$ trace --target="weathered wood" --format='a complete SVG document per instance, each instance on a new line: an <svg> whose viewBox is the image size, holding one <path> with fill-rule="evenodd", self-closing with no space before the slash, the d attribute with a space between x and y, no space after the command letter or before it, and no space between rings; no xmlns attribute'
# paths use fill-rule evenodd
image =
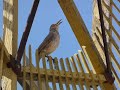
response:
<svg viewBox="0 0 120 90"><path fill-rule="evenodd" d="M53 67L52 58L49 58L50 66L51 71L52 70L53 77L52 79L53 81L52 80L53 90L56 90L56 87L55 76Z"/></svg>
<svg viewBox="0 0 120 90"><path fill-rule="evenodd" d="M108 21L109 25L110 24L111 28L115 34L115 35L120 42L120 36L116 30L115 30L114 26L110 23L109 22L110 22L108 17L103 13L104 17L105 17L106 21Z"/></svg>
<svg viewBox="0 0 120 90"><path fill-rule="evenodd" d="M67 58L66 57L66 62L68 70L70 73L72 77L72 86L73 90L77 90L76 86L75 82L76 83L74 78L73 75L70 65L69 59Z"/></svg>
<svg viewBox="0 0 120 90"><path fill-rule="evenodd" d="M37 75L38 77L38 69L35 68L33 68L33 77L34 75L33 80L36 81L38 80ZM79 72L79 73L81 77L80 78L84 80L85 78L82 76L86 76L87 81L91 81L93 79L89 78L89 73L85 73L85 75L82 74L84 73ZM49 80L50 83L52 80L53 79L49 79L53 77L53 74L51 69L47 69L47 73ZM40 77L43 78L44 78L46 74L44 73L46 72L45 69L41 68L39 68L39 69L41 72L40 73ZM55 80L55 82L58 82L59 74L58 75L58 70L54 70ZM70 72L66 71L66 74L69 81L70 79L69 83L71 83L72 79L72 74L71 76ZM59 71L61 72L61 77L64 84L65 82L65 72L63 71ZM74 72L73 71L73 76L75 80L79 80L78 79L78 77L76 77L76 74L78 73ZM26 67L26 73L29 74L30 72L30 67ZM28 76L26 78L28 81L30 77ZM96 83L100 80L96 79L95 79ZM22 79L22 78L20 75L18 78ZM103 81L106 81L104 78ZM23 72L23 67L22 70ZM98 73L97 75L99 75ZM101 75L101 74L100 73L100 75ZM76 82L77 82L78 81L76 81ZM97 83L97 85L98 85L98 84Z"/></svg>
<svg viewBox="0 0 120 90"><path fill-rule="evenodd" d="M103 1L105 0L102 0L103 7L104 5L106 9L107 7L107 9L116 22L120 27L120 22L119 21L113 13L111 9L110 10L110 6L106 5L107 4Z"/></svg>
<svg viewBox="0 0 120 90"><path fill-rule="evenodd" d="M117 38L117 37L118 41L120 40L119 35L116 31L110 20L109 17L106 17L109 16L109 11L107 10L107 8L103 7L103 11L104 13L103 14L104 14L104 21L105 21L105 25L107 29L110 26L111 29ZM96 30L96 26L100 29L100 24L98 22L95 22L96 19L99 20L99 14L98 14L98 6L96 2L96 0L94 0L95 3L94 3L93 13L95 14L93 15L93 23L96 24L94 25L93 30L94 30L94 32L98 33L96 31L98 30ZM103 83L103 85L105 89L114 90L114 84L111 85L111 84L108 83ZM107 5L109 5L109 0L104 0L107 3ZM97 47L97 45L96 46L99 51L99 48ZM100 38L100 42L102 39L99 37ZM101 51L98 52L103 53ZM102 59L105 60L105 59ZM97 25L95 26L95 25ZM101 50L103 50L101 49ZM107 16L106 15L107 15ZM108 37L107 37L108 38ZM97 40L97 39L96 39ZM96 44L96 43L95 43ZM101 44L102 45L102 44Z"/></svg>
<svg viewBox="0 0 120 90"><path fill-rule="evenodd" d="M14 1L13 0L7 1L9 0L4 0L3 3L3 8L4 6L3 11L3 29L4 31L3 36L3 40L6 47L9 53L13 55L14 57L16 55L17 49L18 35L18 0Z"/></svg>
<svg viewBox="0 0 120 90"><path fill-rule="evenodd" d="M82 72L85 79L85 83L86 87L87 90L91 90L90 89L89 85L90 87L89 82L90 81L88 81L83 68L81 61L81 59L80 59L78 54L77 53L76 57L79 67L81 71ZM80 55L80 50L79 53ZM79 75L80 75L80 74L79 73Z"/></svg>
<svg viewBox="0 0 120 90"><path fill-rule="evenodd" d="M61 74L58 63L58 59L56 57L55 59L56 67L59 73L59 82L60 90L63 90L63 85L61 77Z"/></svg>
<svg viewBox="0 0 120 90"><path fill-rule="evenodd" d="M7 48L8 55L10 54L15 57L17 50L18 33L18 0L3 0L3 32L4 30L3 35L3 40L6 50ZM17 88L17 77L15 73L9 68L7 68L5 58L3 60L4 65L3 63L3 71L2 69L3 77L5 78L2 78L2 82L4 82L6 86L4 89L7 90L16 90Z"/></svg>
<svg viewBox="0 0 120 90"><path fill-rule="evenodd" d="M92 86L94 90L97 90L96 84L94 80L93 75L92 75L90 70L85 59L85 56L83 56L87 54L85 53L84 55L81 51L80 54L80 55L82 59L82 61L85 67L88 72L89 74L90 72L90 76L92 80L91 83L92 81ZM84 50L83 49L83 51L84 51Z"/></svg>
<svg viewBox="0 0 120 90"><path fill-rule="evenodd" d="M118 54L119 57L120 55L119 46L117 44L113 37L112 37L110 32L108 31L110 30L105 29L106 33L109 37L112 45L113 45L115 49ZM97 28L96 33L100 34L99 35L99 39L100 38L102 37L101 34L101 33L99 28ZM99 21L98 20L98 22L99 22Z"/></svg>
<svg viewBox="0 0 120 90"><path fill-rule="evenodd" d="M64 76L65 74L65 81L66 89L69 90L70 90L69 82L67 77L67 73L66 73L64 63L62 57L60 60L61 69L64 73L65 72ZM62 75L61 74L61 76L62 76Z"/></svg>
<svg viewBox="0 0 120 90"><path fill-rule="evenodd" d="M99 75L97 76L99 80L99 85L101 88L101 90L105 90L104 85L103 86L104 81L102 81L101 77ZM104 77L103 76L103 78L104 78Z"/></svg>
<svg viewBox="0 0 120 90"><path fill-rule="evenodd" d="M23 90L26 90L26 51L25 49L23 56Z"/></svg>
<svg viewBox="0 0 120 90"><path fill-rule="evenodd" d="M3 48L1 48L0 53L0 88L2 88L1 85L2 87L2 82L1 81L2 77L2 73L3 69L2 71L3 67L3 56L4 58L3 54L4 56L3 52L4 54Z"/></svg>
<svg viewBox="0 0 120 90"><path fill-rule="evenodd" d="M49 87L48 80L48 76L46 66L46 61L44 51L42 54L43 68L45 69L45 81L42 82L42 85L44 85L44 82L46 87L45 86L44 90L49 90L50 88Z"/></svg>
<svg viewBox="0 0 120 90"><path fill-rule="evenodd" d="M33 82L34 84L33 80L32 67L32 54L31 45L29 45L29 60L30 72L30 90L33 90Z"/></svg>
<svg viewBox="0 0 120 90"><path fill-rule="evenodd" d="M113 66L111 68L113 72L114 78L115 76L116 82L117 82L119 87L120 87L120 80Z"/></svg>
<svg viewBox="0 0 120 90"><path fill-rule="evenodd" d="M62 0L58 0L59 3L67 19L70 24L73 31L77 39L79 44L82 46L86 46L88 48L86 48L92 64L95 69L96 72L99 73L103 73L105 70L105 66L102 60L99 55L97 50L96 49L96 48L93 43L93 41L86 27L86 25L85 25L83 20L73 0L68 0L66 1ZM83 37L85 38L80 38Z"/></svg>
<svg viewBox="0 0 120 90"><path fill-rule="evenodd" d="M110 0L112 4L117 10L120 14L120 9L117 7L113 1L114 0Z"/></svg>
<svg viewBox="0 0 120 90"><path fill-rule="evenodd" d="M71 60L73 64L74 70L76 73L77 71L77 75L79 79L79 88L82 90L84 90L83 86L82 81L80 78L80 76L78 72L77 67L75 63L74 57L72 55Z"/></svg>
<svg viewBox="0 0 120 90"><path fill-rule="evenodd" d="M38 50L36 50L36 60L37 72L38 76L37 74L38 80L37 78L38 82L38 89L41 90L42 90L42 84L40 74L41 74L41 70L39 70L40 66L39 68L39 61L38 54ZM34 71L33 70L33 72L34 72Z"/></svg>

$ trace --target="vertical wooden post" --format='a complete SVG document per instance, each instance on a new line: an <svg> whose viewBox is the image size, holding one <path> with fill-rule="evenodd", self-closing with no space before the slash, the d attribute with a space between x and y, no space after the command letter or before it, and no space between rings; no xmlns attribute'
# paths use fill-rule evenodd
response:
<svg viewBox="0 0 120 90"><path fill-rule="evenodd" d="M82 65L81 60L78 54L77 53L76 57L79 67L81 71L82 72L85 79L85 83L86 87L87 90L90 90L89 83L87 79ZM79 53L80 53L80 52L79 51Z"/></svg>
<svg viewBox="0 0 120 90"><path fill-rule="evenodd" d="M23 56L23 90L26 90L26 51L25 49Z"/></svg>
<svg viewBox="0 0 120 90"><path fill-rule="evenodd" d="M80 89L84 90L83 86L82 81L80 78L80 75L77 69L77 67L75 63L74 57L72 55L71 60L73 64L73 66L75 70L75 73L76 71L79 79L79 85Z"/></svg>
<svg viewBox="0 0 120 90"><path fill-rule="evenodd" d="M59 80L60 90L63 90L63 86L62 82L61 75L58 63L58 59L56 58L55 57L56 67L59 73Z"/></svg>
<svg viewBox="0 0 120 90"><path fill-rule="evenodd" d="M13 55L15 57L17 51L18 31L18 0L3 0L3 7L4 5L3 12L3 20L4 18L3 23L3 27L4 33L3 38L4 44L7 49L9 54ZM8 77L8 82L6 82L6 85L11 86L11 88L6 88L6 90L16 90L17 88L17 77L15 73L5 65L4 64L3 73L3 77L4 75L7 79ZM5 81L4 79L1 80ZM7 83L10 82L12 83Z"/></svg>
<svg viewBox="0 0 120 90"><path fill-rule="evenodd" d="M52 58L49 58L50 65L50 69L52 70L53 77L52 75L53 78L52 79L53 90L56 90L56 85L54 72L52 60Z"/></svg>
<svg viewBox="0 0 120 90"><path fill-rule="evenodd" d="M14 57L16 54L17 50L18 36L18 0L13 1L15 0L2 0L4 1L3 5L4 3L3 7L4 5L3 16L4 20L3 21L3 28L4 32L3 39L5 45L9 53L13 55Z"/></svg>
<svg viewBox="0 0 120 90"><path fill-rule="evenodd" d="M65 79L66 83L65 81L66 87L67 88L65 89L70 90L69 82L67 76L65 69L64 62L63 64L63 59L61 57L60 62L60 64L62 69L65 73Z"/></svg>
<svg viewBox="0 0 120 90"><path fill-rule="evenodd" d="M32 54L31 45L29 45L29 60L30 72L30 90L33 90L33 75L32 70L33 72L32 67Z"/></svg>
<svg viewBox="0 0 120 90"><path fill-rule="evenodd" d="M89 60L90 62L89 57L87 54L86 52L85 54L85 48L83 48L84 55L82 52L80 54L83 59L82 59L84 64L88 71L88 72L90 75L92 79L92 86L94 90L97 90L97 87L94 80L93 75L90 70L88 65L85 59L85 55L88 61Z"/></svg>
<svg viewBox="0 0 120 90"><path fill-rule="evenodd" d="M3 52L4 54L3 47L0 51L0 55L1 53L0 58L0 89L2 85L2 84L1 80L2 82L1 78L2 80L2 75L3 63L3 54L4 56Z"/></svg>
<svg viewBox="0 0 120 90"><path fill-rule="evenodd" d="M42 83L40 73L41 73L39 65L38 52L38 50L36 50L36 63L38 74L38 89L41 90L42 90Z"/></svg>
<svg viewBox="0 0 120 90"><path fill-rule="evenodd" d="M70 65L69 59L67 58L66 57L66 62L68 70L70 73L72 77L72 84L73 90L77 90L75 82L72 71Z"/></svg>
<svg viewBox="0 0 120 90"><path fill-rule="evenodd" d="M42 86L44 86L45 84L44 90L49 90L50 89L48 83L48 77L46 68L46 64L45 53L44 52L40 53L42 54L43 68L45 69L45 81L42 82Z"/></svg>

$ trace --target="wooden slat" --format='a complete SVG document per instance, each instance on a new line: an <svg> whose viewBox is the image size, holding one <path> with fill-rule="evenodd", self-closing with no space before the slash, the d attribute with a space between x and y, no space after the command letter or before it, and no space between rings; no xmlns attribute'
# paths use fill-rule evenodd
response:
<svg viewBox="0 0 120 90"><path fill-rule="evenodd" d="M105 0L102 0L102 4L105 6L112 16L119 26L120 26L120 21L118 21L118 20L114 14L113 13L111 9L110 9L108 5L105 5L107 4L103 1Z"/></svg>
<svg viewBox="0 0 120 90"><path fill-rule="evenodd" d="M110 33L106 28L105 30L111 41L111 43L114 47L119 57L120 57L120 52L119 47L114 39L110 34ZM100 31L101 30L97 28L97 32L99 33L100 37L102 37Z"/></svg>
<svg viewBox="0 0 120 90"><path fill-rule="evenodd" d="M103 15L109 24L110 24L111 28L115 34L115 35L118 39L120 42L120 36L117 32L113 26L110 22L108 17L103 13Z"/></svg>
<svg viewBox="0 0 120 90"><path fill-rule="evenodd" d="M65 71L65 79L66 83L65 81L66 87L67 88L65 89L70 90L69 82L67 76L65 69L64 62L63 64L63 59L61 57L60 62L61 68L64 73Z"/></svg>
<svg viewBox="0 0 120 90"><path fill-rule="evenodd" d="M26 90L26 51L25 49L23 56L23 90Z"/></svg>
<svg viewBox="0 0 120 90"><path fill-rule="evenodd" d="M78 54L77 53L76 57L79 67L81 71L82 72L85 79L85 82L84 82L87 90L90 90L89 83L89 81L88 81L86 76L82 65L81 60ZM79 51L79 53L80 53L80 52Z"/></svg>
<svg viewBox="0 0 120 90"><path fill-rule="evenodd" d="M31 44L29 47L29 60L30 72L30 90L33 90L33 80L32 67L32 55Z"/></svg>
<svg viewBox="0 0 120 90"><path fill-rule="evenodd" d="M60 90L64 90L63 87L61 76L61 74L58 63L58 59L56 57L55 59L56 67L59 73L59 82Z"/></svg>
<svg viewBox="0 0 120 90"><path fill-rule="evenodd" d="M75 82L75 79L73 78L73 74L71 69L69 60L70 59L66 58L66 62L68 70L72 76L72 83L71 81L73 90L77 90Z"/></svg>
<svg viewBox="0 0 120 90"><path fill-rule="evenodd" d="M1 48L0 53L0 87L1 89L1 85L2 81L1 83L2 76L3 66L3 61L4 53L3 48Z"/></svg>
<svg viewBox="0 0 120 90"><path fill-rule="evenodd" d="M118 11L120 14L120 9L117 7L113 1L114 0L109 0L113 3L112 4Z"/></svg>
<svg viewBox="0 0 120 90"><path fill-rule="evenodd" d="M110 30L105 29L105 30L111 41L111 42L116 49L116 50L118 53L119 54L120 54L119 47L114 39L111 35L109 31ZM99 38L103 37L102 36L102 35L99 28L95 28L98 29L96 31L99 35L100 37Z"/></svg>
<svg viewBox="0 0 120 90"><path fill-rule="evenodd" d="M80 51L80 55L82 59L83 63L85 67L88 71L89 74L90 72L90 76L92 79L92 86L94 90L97 90L96 84L94 80L93 75L90 70L88 65L85 59L85 57L83 53L81 52ZM87 55L86 58L88 59ZM83 50L84 52L84 47ZM87 54L86 52L85 55Z"/></svg>
<svg viewBox="0 0 120 90"><path fill-rule="evenodd" d="M120 68L120 66L115 58L115 57L110 48L109 49L110 55L111 55L114 61L115 63L116 61L116 65ZM102 34L101 34L99 29L97 27L97 31L96 34L97 32L100 36L101 38L102 36ZM99 41L98 39L98 41L101 46L101 48L103 47L101 43ZM110 38L114 40L112 37ZM103 50L104 49L102 49L102 50Z"/></svg>
<svg viewBox="0 0 120 90"><path fill-rule="evenodd" d="M49 58L49 63L50 61L49 65L50 63L50 68L52 71L53 76L52 74L52 79L53 81L52 80L53 90L56 90L56 85L54 72L52 60L52 58Z"/></svg>
<svg viewBox="0 0 120 90"><path fill-rule="evenodd" d="M36 63L37 69L38 73L37 71L38 75L38 89L41 90L42 90L42 84L40 74L41 76L41 70L38 68L40 68L39 65L38 52L38 50L36 50Z"/></svg>
<svg viewBox="0 0 120 90"><path fill-rule="evenodd" d="M44 51L42 54L43 67L45 70L45 81L46 89L49 90L50 88L49 89L48 78L46 66L46 61ZM43 83L44 85L44 82Z"/></svg>
<svg viewBox="0 0 120 90"><path fill-rule="evenodd" d="M105 89L103 85L103 81L101 80L99 75L97 75L99 80L100 86L102 90L104 90ZM85 50L85 47L82 48L87 58L87 59L90 65L92 66L91 63L89 59L90 59L89 56L87 54L86 50ZM92 76L92 79L94 83L96 82L94 81L94 75L92 70L89 70L90 75ZM88 64L85 62L86 64ZM95 88L96 90L97 88ZM96 87L96 86L95 86ZM94 88L94 87L93 87Z"/></svg>
<svg viewBox="0 0 120 90"><path fill-rule="evenodd" d="M111 51L112 57L112 61L114 64L119 73L120 73L120 66L118 62L112 52Z"/></svg>
<svg viewBox="0 0 120 90"><path fill-rule="evenodd" d="M117 44L112 36L110 36L110 33L107 29L106 31L107 33L110 38L113 45L115 49L119 56L120 56L119 46Z"/></svg>
<svg viewBox="0 0 120 90"><path fill-rule="evenodd" d="M109 34L112 38L112 29L109 23L109 30L108 28L109 32ZM113 3L112 5L112 0L110 0L110 6L109 4L110 10L111 11L112 11ZM112 23L112 16L110 12L109 11L109 15L110 23ZM109 47L112 48L112 45L110 37L109 40ZM111 60L111 55L110 58Z"/></svg>
<svg viewBox="0 0 120 90"><path fill-rule="evenodd" d="M95 43L96 42L98 50L99 49L100 49L99 54L101 51L103 56L104 54L104 49L102 43L96 33L97 33L97 32L93 34L95 37L96 39Z"/></svg>
<svg viewBox="0 0 120 90"><path fill-rule="evenodd" d="M82 81L80 78L80 76L77 69L77 66L76 66L74 57L72 55L71 60L73 64L74 70L74 71L78 73L77 74L79 79L79 88L82 90L84 90L83 86Z"/></svg>
<svg viewBox="0 0 120 90"><path fill-rule="evenodd" d="M113 74L115 78L115 80L117 81L119 88L120 86L120 80L114 68L113 67L112 65L111 69L112 67Z"/></svg>
<svg viewBox="0 0 120 90"><path fill-rule="evenodd" d="M120 72L120 66L115 57L110 47L109 48L109 52L112 59L111 58L112 61L115 65L119 72ZM98 45L100 45L100 46L99 50L101 47L101 52L104 52L103 47L99 40L97 38ZM99 29L97 30L98 32L96 32L100 34L100 35L101 37L101 33L99 31ZM95 34L94 34L95 36L97 35Z"/></svg>

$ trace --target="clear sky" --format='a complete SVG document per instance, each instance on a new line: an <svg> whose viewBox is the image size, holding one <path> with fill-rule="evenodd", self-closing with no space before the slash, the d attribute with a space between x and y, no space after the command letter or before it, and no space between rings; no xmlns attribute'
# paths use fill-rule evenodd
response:
<svg viewBox="0 0 120 90"><path fill-rule="evenodd" d="M56 57L60 58L62 57L64 58L72 56L74 53L78 53L77 52L80 48L79 44L78 44L77 40L74 35L68 22L57 0L40 0L39 6L35 17L34 22L32 26L30 34L28 39L27 46L26 50L28 50L28 47L30 43L32 46L33 58L33 62L35 66L35 56L34 58L35 51L49 32L49 28L51 24L55 23L59 20L62 19L63 23L60 25L59 32L61 37L60 44L56 51L50 55L54 56L52 57ZM18 31L19 29L18 36L18 43L20 42L23 32L25 28L28 17L29 14L34 0L18 0L19 2L19 8L18 25L19 23ZM90 33L91 33L92 29L92 6L93 0L74 0L75 3L86 25ZM0 0L0 22L2 22L2 18L1 20L2 14L2 0ZM0 23L0 37L2 37L2 23ZM19 90L21 90L20 86L18 85ZM116 4L118 5L117 2ZM119 28L118 30L120 30Z"/></svg>

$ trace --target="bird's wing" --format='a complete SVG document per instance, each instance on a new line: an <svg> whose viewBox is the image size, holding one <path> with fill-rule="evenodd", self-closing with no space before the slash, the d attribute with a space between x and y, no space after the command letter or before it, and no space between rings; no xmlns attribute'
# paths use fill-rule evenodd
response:
<svg viewBox="0 0 120 90"><path fill-rule="evenodd" d="M49 33L46 38L45 38L41 44L38 49L38 53L39 53L43 50L44 50L45 47L46 49L47 44L48 46L50 42L51 44L53 37L53 33Z"/></svg>

